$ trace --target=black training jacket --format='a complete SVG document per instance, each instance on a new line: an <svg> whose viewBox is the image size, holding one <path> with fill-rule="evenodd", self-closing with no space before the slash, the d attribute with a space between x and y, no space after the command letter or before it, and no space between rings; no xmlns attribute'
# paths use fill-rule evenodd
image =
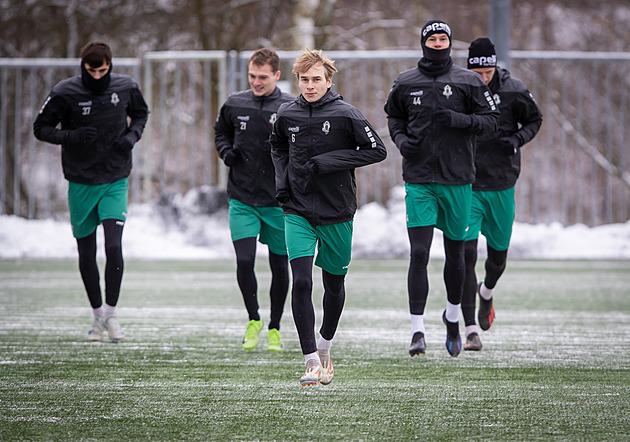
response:
<svg viewBox="0 0 630 442"><path fill-rule="evenodd" d="M418 159L403 158L403 180L408 183L435 183L453 185L471 184L475 177L474 156L477 135L496 131L499 113L495 106L488 88L478 74L454 64L451 69L443 75L432 77L423 74L417 67L400 73L394 82L385 106L391 138L399 149L403 142L408 142L419 150ZM439 127L433 113L440 109L448 109L471 117L471 124L467 129Z"/></svg>
<svg viewBox="0 0 630 442"><path fill-rule="evenodd" d="M507 137L516 137L520 146L525 144L535 137L542 124L542 115L534 99L528 89L522 81L512 77L507 69L497 67L495 73L496 81L490 82L490 89L501 115L500 115L498 131L488 136L479 137L475 159L476 175L472 190L504 190L514 186L519 176L521 167L521 159L520 148L514 153L499 144L497 140Z"/></svg>
<svg viewBox="0 0 630 442"><path fill-rule="evenodd" d="M275 180L273 163L271 158L269 138L280 104L296 99L285 92L283 94L277 86L273 93L265 97L258 97L250 90L242 91L230 95L222 107L215 123L215 146L222 159L230 149L237 149L240 154L239 160L230 168L227 187L228 196L248 205L260 207L277 207L278 203L275 198Z"/></svg>
<svg viewBox="0 0 630 442"><path fill-rule="evenodd" d="M301 96L294 100L281 106L271 136L272 154L276 175L276 187L278 191L287 191L291 197L282 206L285 214L295 214L304 217L313 225L336 224L352 220L357 209L355 168L384 160L387 154L385 146L379 136L359 110L344 101L338 93L329 90L322 98L314 103L310 103ZM316 175L311 176L308 170L309 162L315 163L317 170Z"/></svg>
<svg viewBox="0 0 630 442"><path fill-rule="evenodd" d="M80 75L60 82L51 91L34 122L34 134L39 140L62 145L62 167L65 178L71 182L94 185L111 183L129 176L132 166L132 156L130 151L114 148L115 141L129 133L134 133L136 141L140 139L148 118L148 108L136 82L130 76L119 74L111 74L111 80L107 89L101 94L97 95L83 85ZM80 148L62 144L64 130L72 130L88 126L95 127L98 131L98 136L89 146ZM61 130L56 127L61 122Z"/></svg>

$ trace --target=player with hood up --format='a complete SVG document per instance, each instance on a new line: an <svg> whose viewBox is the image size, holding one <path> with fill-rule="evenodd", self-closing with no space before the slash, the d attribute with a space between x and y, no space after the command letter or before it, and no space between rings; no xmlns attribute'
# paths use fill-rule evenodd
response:
<svg viewBox="0 0 630 442"><path fill-rule="evenodd" d="M136 81L126 75L112 73L112 51L104 42L90 42L81 51L81 75L59 82L51 91L34 122L34 134L39 140L61 145L61 159L64 176L68 181L68 203L73 234L77 241L80 273L93 311L93 324L88 336L88 341L101 341L106 330L110 339L117 342L124 338L117 317L117 307L123 273L122 235L127 213L128 179L132 166L132 150L141 136L148 118L149 111ZM99 224L103 226L106 259L105 270L105 305L103 305L96 254L96 230Z"/></svg>

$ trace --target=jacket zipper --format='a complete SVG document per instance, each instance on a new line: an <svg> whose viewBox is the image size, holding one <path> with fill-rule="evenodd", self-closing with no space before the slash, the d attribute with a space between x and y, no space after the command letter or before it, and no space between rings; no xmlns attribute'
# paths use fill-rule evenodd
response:
<svg viewBox="0 0 630 442"><path fill-rule="evenodd" d="M435 84L436 80L434 76L432 88L437 98L433 100L433 115L431 116L432 122L434 129L434 134L431 145L432 145L432 160L433 164L432 171L432 182L435 182L435 178L437 175L437 154L436 150L437 140L438 126L434 116L435 110L436 112L435 106L438 102L439 93L438 92Z"/></svg>
<svg viewBox="0 0 630 442"><path fill-rule="evenodd" d="M311 123L313 111L312 105L309 103L308 107L309 107L308 135L309 157L309 162L313 156L313 152L312 139L313 141L312 132L312 123ZM315 191L314 184L315 183L311 182L311 207L312 219L315 220L317 216L315 208ZM312 179L314 177L308 177Z"/></svg>

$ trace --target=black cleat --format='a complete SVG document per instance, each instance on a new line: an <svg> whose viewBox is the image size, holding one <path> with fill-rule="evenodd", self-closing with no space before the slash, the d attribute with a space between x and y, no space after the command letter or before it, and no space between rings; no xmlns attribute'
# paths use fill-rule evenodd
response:
<svg viewBox="0 0 630 442"><path fill-rule="evenodd" d="M424 337L424 333L420 332L415 332L412 339L409 349L409 353L411 357L420 354L425 354L426 346Z"/></svg>
<svg viewBox="0 0 630 442"><path fill-rule="evenodd" d="M482 344L479 336L478 333L474 332L467 336L466 341L464 348L464 350L469 351L480 351L482 348Z"/></svg>
<svg viewBox="0 0 630 442"><path fill-rule="evenodd" d="M478 319L479 325L483 331L488 330L491 326L495 317L495 312L492 299L486 300L481 297L480 292L481 283L479 283L477 291L479 295L480 302L478 314Z"/></svg>
<svg viewBox="0 0 630 442"><path fill-rule="evenodd" d="M459 355L461 351L462 345L461 337L459 331L459 322L454 323L447 321L445 314L447 313L444 310L443 317L443 321L447 328L446 345L447 350L451 356L455 357Z"/></svg>

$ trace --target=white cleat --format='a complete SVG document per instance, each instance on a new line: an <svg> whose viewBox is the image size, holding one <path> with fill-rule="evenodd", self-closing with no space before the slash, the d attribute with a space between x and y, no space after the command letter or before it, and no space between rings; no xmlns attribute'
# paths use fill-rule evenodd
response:
<svg viewBox="0 0 630 442"><path fill-rule="evenodd" d="M99 316L94 316L91 330L89 331L87 336L87 340L93 342L97 342L101 341L103 336L104 330L104 318Z"/></svg>
<svg viewBox="0 0 630 442"><path fill-rule="evenodd" d="M321 371L321 378L320 383L324 385L327 385L331 383L334 375L334 370L332 360L329 358L326 362L322 362Z"/></svg>
<svg viewBox="0 0 630 442"><path fill-rule="evenodd" d="M104 322L104 326L107 331L109 338L112 342L116 343L124 339L125 335L121 328L116 315L107 315Z"/></svg>
<svg viewBox="0 0 630 442"><path fill-rule="evenodd" d="M322 370L320 364L316 360L312 360L307 363L306 371L305 372L300 379L301 386L317 385L321 381L322 377Z"/></svg>

